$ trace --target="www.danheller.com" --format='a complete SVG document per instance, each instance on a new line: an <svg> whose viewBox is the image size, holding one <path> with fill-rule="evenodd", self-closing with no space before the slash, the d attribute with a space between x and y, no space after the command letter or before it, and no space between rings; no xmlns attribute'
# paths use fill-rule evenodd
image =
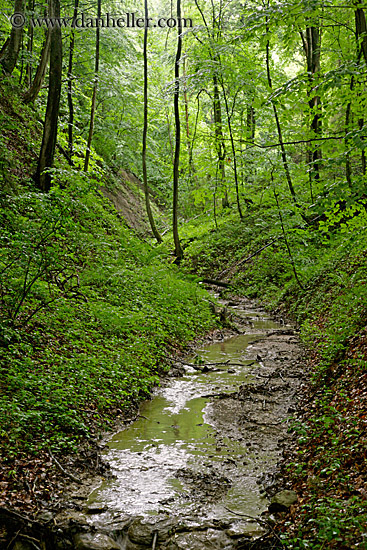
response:
<svg viewBox="0 0 367 550"><path fill-rule="evenodd" d="M177 28L175 27L189 28L193 27L192 19L188 18L175 18L171 17L167 18L161 17L156 19L152 18L139 17L135 12L129 12L118 16L112 16L109 12L100 17L91 17L83 13L75 17L31 17L27 18L23 13L15 13L9 18L10 22L14 28L22 28L28 24L34 28L42 27L51 28L65 28L84 29L100 27L101 28L125 28L129 29L152 28Z"/></svg>

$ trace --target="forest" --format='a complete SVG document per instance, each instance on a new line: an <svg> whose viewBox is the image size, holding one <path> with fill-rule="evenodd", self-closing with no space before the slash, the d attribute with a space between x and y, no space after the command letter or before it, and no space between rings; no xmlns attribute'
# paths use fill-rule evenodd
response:
<svg viewBox="0 0 367 550"><path fill-rule="evenodd" d="M297 503L268 521L268 536L233 548L343 550L367 548L367 290L367 197L366 193L367 103L367 5L357 0L59 0L0 0L0 548L21 550L59 548L52 537L58 525L43 520L48 511L61 510L65 485L81 475L105 474L98 441L134 413L180 357L209 334L237 329L216 297L255 301L285 324L291 321L303 350L305 380L296 411L289 415L289 440L279 466L284 486L298 493Z"/></svg>

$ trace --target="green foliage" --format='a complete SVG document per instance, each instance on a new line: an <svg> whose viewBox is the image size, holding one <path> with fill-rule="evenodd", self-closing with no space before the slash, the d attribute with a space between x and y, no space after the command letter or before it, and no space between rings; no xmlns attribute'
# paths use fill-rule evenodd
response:
<svg viewBox="0 0 367 550"><path fill-rule="evenodd" d="M170 348L176 348L208 329L213 323L205 292L169 264L162 252L156 251L132 235L94 183L77 172L54 170L54 187L48 195L31 190L12 196L2 193L0 264L1 273L0 422L1 442L9 458L22 451L35 452L49 446L57 450L68 448L84 437L92 437L97 429L103 429L117 414L149 393L164 365L164 358Z"/></svg>

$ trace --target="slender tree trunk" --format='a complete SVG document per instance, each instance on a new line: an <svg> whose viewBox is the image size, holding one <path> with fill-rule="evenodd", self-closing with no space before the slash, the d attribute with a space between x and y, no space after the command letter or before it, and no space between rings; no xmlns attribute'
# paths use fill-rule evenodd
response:
<svg viewBox="0 0 367 550"><path fill-rule="evenodd" d="M24 33L22 37L21 48L21 55L20 53L21 61L21 66L19 80L19 87L22 83L24 68Z"/></svg>
<svg viewBox="0 0 367 550"><path fill-rule="evenodd" d="M27 52L28 58L26 68L25 84L28 90L31 86L32 82L32 66L33 46L33 42L34 34L32 25L29 25L28 31L28 35ZM34 8L34 0L29 0L28 8L33 14Z"/></svg>
<svg viewBox="0 0 367 550"><path fill-rule="evenodd" d="M215 134L216 146L218 158L218 164L221 183L221 186L224 192L224 196L222 200L222 207L226 209L230 207L226 182L225 169L225 161L226 151L223 133L222 122L221 104L220 99L218 81L217 75L214 72L213 77L213 86L214 94L213 108L214 114Z"/></svg>
<svg viewBox="0 0 367 550"><path fill-rule="evenodd" d="M224 196L222 200L222 208L230 208L225 175L225 163L226 149L223 135L222 122L221 107L219 91L218 80L216 72L214 70L213 77L213 93L214 97L213 104L215 131L215 142L218 159L218 165L221 182L221 187L224 192ZM215 33L216 19L215 14L214 5L212 2L212 10L213 14L212 21L212 29L210 30L203 11L200 6L197 0L195 0L195 4L201 16L208 35L209 43L215 40ZM209 46L209 53L211 60L219 64L221 62ZM221 32L218 29L217 39Z"/></svg>
<svg viewBox="0 0 367 550"><path fill-rule="evenodd" d="M360 0L354 0L354 4L356 7L355 14L355 18L356 34L358 42L361 41L360 47L366 64L367 64L367 28L366 17L364 11L362 7L357 6L361 4Z"/></svg>
<svg viewBox="0 0 367 550"><path fill-rule="evenodd" d="M237 207L240 219L244 218L243 217L240 201L239 190L238 176L237 169L237 158L231 122L231 117L229 109L228 101L227 96L222 78L221 83L226 110L227 120L230 137L233 157L233 162L235 182L236 195Z"/></svg>
<svg viewBox="0 0 367 550"><path fill-rule="evenodd" d="M176 259L176 263L179 264L183 258L183 251L180 242L178 231L178 193L179 171L180 149L180 124L179 101L179 91L180 87L179 78L180 74L179 65L181 56L182 44L182 39L181 35L182 31L181 18L181 0L177 0L178 35L177 47L175 63L175 78L174 101L175 131L175 148L173 174L173 233L175 249L174 254Z"/></svg>
<svg viewBox="0 0 367 550"><path fill-rule="evenodd" d="M252 105L248 105L247 108L247 112L246 123L248 136L250 141L253 142L255 137L256 122L255 119L255 113L254 109Z"/></svg>
<svg viewBox="0 0 367 550"><path fill-rule="evenodd" d="M363 55L364 60L367 66L367 26L365 13L362 7L357 7L355 13L355 20L356 36L359 50L360 48L359 59ZM361 152L361 162L362 172L365 176L366 172L366 157L365 152L363 149ZM360 130L364 127L364 119L360 118L358 122ZM353 0L356 7L361 2L358 0Z"/></svg>
<svg viewBox="0 0 367 550"><path fill-rule="evenodd" d="M99 68L100 44L100 28L97 24L96 31L96 40L95 63L95 73L92 100L91 110L89 131L84 166L84 171L87 172L89 163L94 127L95 114L98 84ZM98 0L97 7L97 18L100 19L101 17L101 0Z"/></svg>
<svg viewBox="0 0 367 550"><path fill-rule="evenodd" d="M0 64L2 71L5 76L10 76L12 73L16 65L22 43L23 29L23 25L19 28L13 25L11 32L8 44L6 49L1 57ZM14 9L14 13L19 14L19 17L24 16L25 6L26 0L15 0Z"/></svg>
<svg viewBox="0 0 367 550"><path fill-rule="evenodd" d="M321 136L321 98L316 95L312 96L315 86L315 79L320 70L321 40L321 36L320 29L315 26L308 26L304 35L301 31L303 47L306 59L308 80L309 81L308 94L310 97L308 103L310 111L310 135L317 138ZM322 158L321 146L316 147L310 144L307 153L307 160L309 167L309 178L311 197L313 202L313 180L320 180L320 169L319 162Z"/></svg>
<svg viewBox="0 0 367 550"><path fill-rule="evenodd" d="M73 153L73 138L74 116L73 93L73 59L75 43L75 29L72 27L70 36L69 53L68 68L68 72L67 77L68 81L67 96L69 113L68 122L68 152L70 159L72 159ZM73 17L75 21L78 14L79 0L74 0L74 8Z"/></svg>
<svg viewBox="0 0 367 550"><path fill-rule="evenodd" d="M281 147L281 153L283 165L288 185L293 201L297 206L297 201L296 196L291 177L286 154L282 133L278 112L276 106L272 100L273 110L277 128L279 142ZM270 69L270 42L268 38L266 46L266 60L267 74L268 84L271 91L272 89L272 83ZM268 27L265 31L269 32Z"/></svg>
<svg viewBox="0 0 367 550"><path fill-rule="evenodd" d="M35 77L31 86L23 96L23 102L26 104L34 102L38 95L44 81L46 73L50 55L51 34L51 30L48 30L46 36L42 50L41 55L40 61L36 72Z"/></svg>
<svg viewBox="0 0 367 550"><path fill-rule="evenodd" d="M299 287L304 291L304 287L299 278L294 260L290 247L285 229L283 218L280 207L278 198L278 194L273 186L273 190L276 201L278 212L282 230L283 235L286 246L288 252L288 256L290 261L295 278ZM271 174L272 183L273 181L273 174Z"/></svg>
<svg viewBox="0 0 367 550"><path fill-rule="evenodd" d="M50 55L49 87L43 135L42 143L35 179L38 186L45 192L49 191L51 184L51 175L44 170L53 167L54 156L57 137L57 130L61 90L62 70L62 41L61 28L56 26L50 30L51 38ZM49 7L49 16L57 18L60 17L60 0L50 0Z"/></svg>
<svg viewBox="0 0 367 550"><path fill-rule="evenodd" d="M172 166L174 163L174 157L173 142L171 132L171 126L167 105L165 108L166 119L167 123L168 133L170 147Z"/></svg>
<svg viewBox="0 0 367 550"><path fill-rule="evenodd" d="M0 50L0 63L6 51L8 47L10 40L10 38L8 37L2 46Z"/></svg>
<svg viewBox="0 0 367 550"><path fill-rule="evenodd" d="M184 97L185 111L186 131L187 145L188 155L189 177L189 182L191 185L193 175L195 170L193 163L193 159L192 152L193 141L190 136L189 113L189 101L187 91L186 69L185 58L183 64L184 86Z"/></svg>
<svg viewBox="0 0 367 550"><path fill-rule="evenodd" d="M350 188L352 187L352 180L351 165L349 145L348 134L350 130L351 108L351 101L349 101L347 105L346 111L345 122L345 130L346 136L344 140L345 144L346 151L345 164L345 173L347 182ZM352 90L354 85L354 76L351 77L350 89Z"/></svg>
<svg viewBox="0 0 367 550"><path fill-rule="evenodd" d="M146 155L147 134L148 126L148 69L147 50L148 28L146 24L144 31L144 49L143 53L144 63L144 120L143 133L142 156L143 178L143 182L144 188L146 209L150 225L153 233L158 243L162 243L162 238L156 227L151 209L147 176ZM145 6L145 20L148 21L148 0L145 0L144 4Z"/></svg>

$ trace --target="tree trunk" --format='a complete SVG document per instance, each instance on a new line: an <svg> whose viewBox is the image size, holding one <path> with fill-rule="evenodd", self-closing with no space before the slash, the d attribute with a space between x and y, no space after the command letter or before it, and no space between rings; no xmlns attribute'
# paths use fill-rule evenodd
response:
<svg viewBox="0 0 367 550"><path fill-rule="evenodd" d="M68 82L67 96L69 113L68 122L68 152L70 159L72 159L73 151L73 136L74 116L73 93L73 88L72 84L73 80L73 58L75 42L75 29L72 27L71 31L69 49L68 72L67 78ZM74 8L73 17L75 21L78 14L79 0L75 0L74 4Z"/></svg>
<svg viewBox="0 0 367 550"><path fill-rule="evenodd" d="M28 59L26 67L25 84L28 90L31 87L32 81L32 66L33 46L33 42L34 36L33 27L34 26L30 25L28 31L28 36L27 51ZM28 7L29 11L32 12L34 11L34 0L29 0Z"/></svg>
<svg viewBox="0 0 367 550"><path fill-rule="evenodd" d="M175 133L175 148L173 174L173 233L175 249L174 254L176 259L175 261L178 265L183 258L183 251L180 242L178 231L178 193L179 171L180 149L180 124L179 101L179 91L180 87L179 78L179 64L181 56L182 44L182 39L181 35L182 31L181 18L181 0L177 0L178 35L177 47L175 63L175 78L174 101Z"/></svg>
<svg viewBox="0 0 367 550"><path fill-rule="evenodd" d="M213 77L214 98L213 105L214 114L215 134L216 146L218 158L218 164L221 183L221 186L224 192L224 196L222 200L222 204L223 208L228 208L230 207L226 182L225 177L225 161L226 151L223 133L221 107L217 75L214 72Z"/></svg>
<svg viewBox="0 0 367 550"><path fill-rule="evenodd" d="M230 207L225 176L225 163L226 149L223 135L221 107L217 75L214 71L213 76L213 96L214 94L213 104L215 131L215 142L218 159L218 165L220 176L222 190L224 191L224 196L222 200L222 207L226 209ZM214 4L212 3L213 16L212 21L213 28L210 30L202 9L201 8L197 0L195 0L195 5L200 13L208 35L209 45L214 38L214 28L216 21L214 10ZM220 60L218 58L209 46L209 53L211 60L220 64Z"/></svg>
<svg viewBox="0 0 367 550"><path fill-rule="evenodd" d="M350 155L349 142L348 135L350 130L351 108L351 101L349 101L346 108L345 125L345 132L346 136L344 140L346 150L345 163L345 173L347 182L350 188L352 188L352 179L351 162ZM353 90L354 84L354 77L352 75L350 85L350 90Z"/></svg>
<svg viewBox="0 0 367 550"><path fill-rule="evenodd" d="M172 165L174 164L174 157L173 142L171 132L171 124L170 122L168 109L166 105L165 106L165 111L167 124L170 149Z"/></svg>
<svg viewBox="0 0 367 550"><path fill-rule="evenodd" d="M255 136L256 123L255 118L255 113L254 109L252 105L248 105L247 108L247 113L246 122L248 138L253 143Z"/></svg>
<svg viewBox="0 0 367 550"><path fill-rule="evenodd" d="M276 123L278 135L279 143L280 143L282 160L285 173L288 185L293 201L297 206L297 200L290 173L285 149L284 144L280 122L276 106L272 100L272 104ZM267 74L268 84L271 91L272 89L272 83L270 69L270 42L268 38L266 46L266 60ZM267 34L269 32L268 27L266 30Z"/></svg>
<svg viewBox="0 0 367 550"><path fill-rule="evenodd" d="M355 17L356 34L358 42L361 41L360 46L366 65L367 63L367 28L366 19L364 11L362 7L356 7L361 4L360 0L354 0L354 5L356 6Z"/></svg>
<svg viewBox="0 0 367 550"><path fill-rule="evenodd" d="M156 227L150 205L149 190L147 177L146 154L147 135L148 125L148 70L147 49L148 27L146 24L144 31L144 49L143 53L144 63L144 120L143 133L142 156L143 178L143 182L144 188L146 209L150 225L153 233L158 243L162 243L162 238ZM145 6L145 20L148 21L148 0L145 0L144 4Z"/></svg>
<svg viewBox="0 0 367 550"><path fill-rule="evenodd" d="M312 95L315 85L315 78L320 69L321 40L319 27L314 26L308 26L304 35L301 31L302 42L306 60L309 85L308 92L308 96ZM321 105L321 99L318 95L309 99L308 103L310 110L310 136L317 138L321 136L321 115L320 111ZM311 195L313 198L312 185L312 181L320 179L320 169L319 162L322 158L321 148L310 145L307 152L307 160L310 168L309 172Z"/></svg>
<svg viewBox="0 0 367 550"><path fill-rule="evenodd" d="M10 40L10 38L8 37L2 46L0 52L0 62L3 57L4 56L9 44Z"/></svg>
<svg viewBox="0 0 367 550"><path fill-rule="evenodd" d="M84 166L84 171L87 172L89 163L91 149L91 145L93 136L97 94L98 84L99 63L100 41L100 29L97 23L96 32L96 40L95 63L95 76L92 99L90 122L86 152ZM101 0L98 0L97 9L97 18L100 19L101 17Z"/></svg>
<svg viewBox="0 0 367 550"><path fill-rule="evenodd" d="M38 186L45 192L49 191L51 184L51 175L45 171L53 166L54 157L57 135L57 130L61 90L62 70L62 41L61 28L56 26L49 30L51 35L50 54L49 87L44 127L42 143L35 179ZM60 0L50 0L49 7L49 16L56 18L60 17Z"/></svg>
<svg viewBox="0 0 367 550"><path fill-rule="evenodd" d="M42 50L41 55L40 61L38 66L34 80L31 86L23 96L23 102L26 104L34 102L37 97L40 90L44 81L46 73L50 55L51 33L48 29L47 33Z"/></svg>
<svg viewBox="0 0 367 550"><path fill-rule="evenodd" d="M359 59L363 55L364 60L367 66L367 26L366 19L364 11L361 7L357 7L355 14L355 18L356 36L358 44L358 48L360 48ZM365 152L363 149L361 152L361 162L362 172L365 176L366 172L366 157ZM360 118L358 122L361 131L364 126L364 119ZM355 5L358 6L360 0L355 0Z"/></svg>
<svg viewBox="0 0 367 550"><path fill-rule="evenodd" d="M236 195L237 207L240 219L244 218L243 217L240 203L239 188L237 168L237 158L231 122L231 116L229 111L229 107L227 97L223 81L221 78L221 83L225 104L227 119L228 127L230 136L232 151L233 159L233 163L235 182Z"/></svg>
<svg viewBox="0 0 367 550"><path fill-rule="evenodd" d="M193 163L193 157L192 153L193 141L190 137L189 112L189 101L187 92L187 88L186 69L185 58L183 64L184 86L184 99L185 109L186 131L187 144L188 156L189 178L190 185L193 177L195 170Z"/></svg>
<svg viewBox="0 0 367 550"><path fill-rule="evenodd" d="M13 25L11 32L8 44L6 49L3 54L1 58L0 65L3 72L5 76L10 76L15 68L19 54L22 42L23 30L23 26L17 27ZM14 14L19 14L20 20L23 15L24 17L25 6L26 0L15 0L14 10ZM17 21L13 22L17 24Z"/></svg>

